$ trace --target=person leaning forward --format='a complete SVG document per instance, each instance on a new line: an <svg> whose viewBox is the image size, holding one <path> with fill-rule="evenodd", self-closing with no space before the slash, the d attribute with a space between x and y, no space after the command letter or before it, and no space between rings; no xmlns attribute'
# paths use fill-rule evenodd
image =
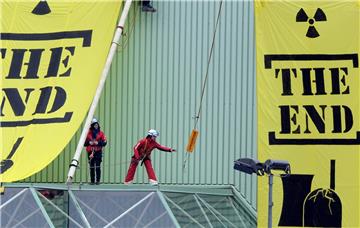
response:
<svg viewBox="0 0 360 228"><path fill-rule="evenodd" d="M156 176L152 166L150 155L151 155L152 150L157 149L167 152L173 152L177 150L164 146L156 142L156 138L159 136L159 132L151 128L148 132L146 137L138 142L134 147L134 154L132 157L126 178L125 179L124 184L128 185L132 183L133 181L136 170L139 163L141 160L141 165L144 164L148 175L150 185L156 185L158 184Z"/></svg>
<svg viewBox="0 0 360 228"><path fill-rule="evenodd" d="M91 181L90 184L100 184L101 174L101 167L100 167L102 160L103 147L105 147L107 143L107 140L105 134L100 130L100 126L96 118L93 118L92 122L91 120L91 125L86 138L84 146L86 146L86 151L87 151L90 169L90 177ZM96 175L96 183L95 180L95 173Z"/></svg>

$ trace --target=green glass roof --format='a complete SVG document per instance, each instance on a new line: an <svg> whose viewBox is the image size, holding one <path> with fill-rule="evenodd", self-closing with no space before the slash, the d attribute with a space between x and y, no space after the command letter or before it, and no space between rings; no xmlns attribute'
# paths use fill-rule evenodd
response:
<svg viewBox="0 0 360 228"><path fill-rule="evenodd" d="M23 226L28 227L247 227L256 227L256 217L252 208L243 201L236 190L231 186L164 186L130 185L132 186L106 184L97 186L84 185L40 184L17 184L5 184L5 190L0 199L0 207L1 227Z"/></svg>

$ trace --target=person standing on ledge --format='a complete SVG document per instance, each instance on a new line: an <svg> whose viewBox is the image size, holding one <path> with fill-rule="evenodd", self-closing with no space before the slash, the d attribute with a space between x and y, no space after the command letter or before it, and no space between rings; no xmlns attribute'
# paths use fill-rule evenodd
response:
<svg viewBox="0 0 360 228"><path fill-rule="evenodd" d="M88 154L88 157L90 169L90 176L91 180L90 184L100 184L101 172L101 167L100 167L102 160L103 147L105 147L107 143L107 140L105 134L100 130L100 126L96 118L93 118L92 122L91 120L91 125L86 138L84 146L86 146L86 150ZM96 183L95 180L95 172L96 174Z"/></svg>
<svg viewBox="0 0 360 228"><path fill-rule="evenodd" d="M173 152L177 150L164 146L156 142L156 138L159 136L159 132L153 129L150 129L147 134L145 138L140 140L134 147L134 154L132 157L131 161L126 178L124 184L128 185L132 184L137 167L140 161L143 161L140 163L145 165L149 180L150 185L158 185L157 179L154 171L152 165L150 156L153 149L157 149L168 152Z"/></svg>

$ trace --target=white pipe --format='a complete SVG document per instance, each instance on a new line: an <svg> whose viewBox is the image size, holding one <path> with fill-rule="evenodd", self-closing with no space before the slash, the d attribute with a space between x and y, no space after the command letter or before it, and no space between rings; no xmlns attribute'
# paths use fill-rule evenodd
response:
<svg viewBox="0 0 360 228"><path fill-rule="evenodd" d="M132 1L133 0L126 0L122 14L118 23L117 27L107 59L101 76L100 81L98 86L87 116L75 153L68 172L67 184L71 184L73 179L74 174L76 170L77 165L79 164L79 160L81 153L86 137L88 130L90 124L94 114L103 88L114 56L117 48L118 43L122 34L123 29Z"/></svg>

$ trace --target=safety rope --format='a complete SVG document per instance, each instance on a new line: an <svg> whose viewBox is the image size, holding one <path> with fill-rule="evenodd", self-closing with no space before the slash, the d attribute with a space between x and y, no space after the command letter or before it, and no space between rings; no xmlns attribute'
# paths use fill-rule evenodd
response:
<svg viewBox="0 0 360 228"><path fill-rule="evenodd" d="M199 108L197 114L194 118L195 118L194 128L192 129L196 129L197 125L198 124L202 108L202 105L204 97L206 87L208 79L210 62L211 62L213 52L217 30L221 13L222 6L223 2L223 0L221 0L220 3L217 17L213 35L212 40L212 42L208 59L207 64L206 72L204 81L203 82L201 90L201 95ZM190 155L190 153L187 153L187 155L185 158L183 165L183 169L185 169L187 161Z"/></svg>
<svg viewBox="0 0 360 228"><path fill-rule="evenodd" d="M87 164L87 168L95 168L103 166L104 168L107 167L119 166L125 164L131 164L129 163L133 160L119 161L121 162L107 164L103 162L102 161L100 166L95 166L97 165L92 166L90 165L91 161L94 157L90 159L87 159L89 160L85 163ZM78 161L77 160L77 165L73 165L76 166L76 169L80 169L80 166Z"/></svg>
<svg viewBox="0 0 360 228"><path fill-rule="evenodd" d="M205 90L208 79L209 68L212 57L215 41L216 34L220 16L221 12L222 6L223 1L221 0L220 3L219 9L216 22L214 31L212 39L212 43L208 59L206 72L205 79L204 79L201 91L201 96L199 109L197 114L195 117L195 121L194 128L195 130L198 123L199 120L202 107L203 100L205 92Z"/></svg>
<svg viewBox="0 0 360 228"><path fill-rule="evenodd" d="M133 160L121 161L117 163L107 164L105 165L102 161L101 164L103 165L98 166L96 165L92 166L90 165L91 161L94 157L90 159L89 158L87 164L88 168L95 168L103 166L104 167L110 167L119 166L125 164L130 164L132 161ZM141 166L143 162L145 157L146 157L151 153L146 153L147 146L148 144L148 140L147 142L146 140L145 145L142 151L142 154L144 154L140 160L142 160ZM78 163L75 167L79 169L80 167Z"/></svg>
<svg viewBox="0 0 360 228"><path fill-rule="evenodd" d="M130 164L131 160L127 160L129 161L121 161L116 163L112 163L108 164L104 162L103 163L102 161L100 166L90 166L90 162L88 160L87 164L87 167L90 168L95 168L103 166L103 168L110 167L114 167L127 164ZM80 168L80 166L76 167L79 168Z"/></svg>
<svg viewBox="0 0 360 228"><path fill-rule="evenodd" d="M133 31L135 27L136 18L137 18L139 11L140 11L138 6L134 6L133 15L132 20L129 21L128 26L124 26L127 28L128 28L126 32L124 30L124 38L126 39L122 39L122 40L121 44L118 44L117 52L122 52L127 46L130 38L133 33Z"/></svg>

